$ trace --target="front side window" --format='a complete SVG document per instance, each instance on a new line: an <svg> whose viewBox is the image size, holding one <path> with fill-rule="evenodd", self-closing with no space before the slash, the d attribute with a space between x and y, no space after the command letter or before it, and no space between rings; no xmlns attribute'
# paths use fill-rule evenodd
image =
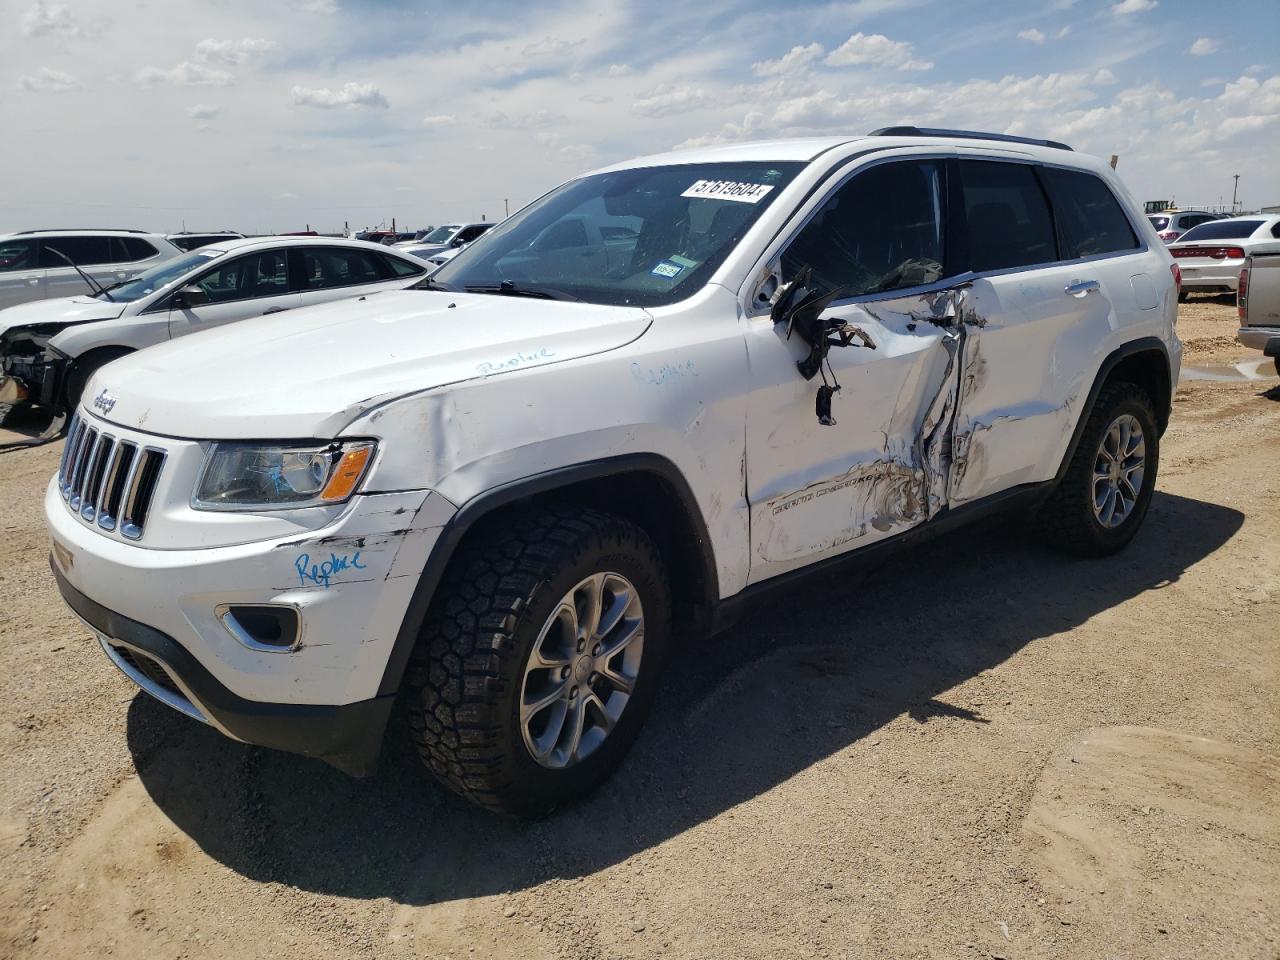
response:
<svg viewBox="0 0 1280 960"><path fill-rule="evenodd" d="M601 304L651 306L674 303L701 288L750 228L804 165L800 163L737 162L645 167L598 174L567 183L490 230L482 242L464 250L422 284L449 289L578 300Z"/></svg>
<svg viewBox="0 0 1280 960"><path fill-rule="evenodd" d="M839 298L865 295L933 283L944 276L943 167L940 161L885 162L855 175L826 200L787 248L781 258L783 281L791 280L805 267L812 268L812 288L824 293L836 291Z"/></svg>
<svg viewBox="0 0 1280 960"><path fill-rule="evenodd" d="M113 258L115 262L135 262L156 256L158 252L154 246L145 240L137 237L121 237L112 239L112 243L115 248Z"/></svg>
<svg viewBox="0 0 1280 960"><path fill-rule="evenodd" d="M105 236L83 235L40 237L40 266L47 268L70 268L67 262L53 251L60 252L80 267L114 262L109 242L111 238Z"/></svg>
<svg viewBox="0 0 1280 960"><path fill-rule="evenodd" d="M415 264L396 256L384 255L383 260L392 277L407 277L421 273L426 269L424 265Z"/></svg>
<svg viewBox="0 0 1280 960"><path fill-rule="evenodd" d="M379 282L384 277L378 266L379 254L351 248L305 248L302 252L304 289L315 290Z"/></svg>
<svg viewBox="0 0 1280 960"><path fill-rule="evenodd" d="M36 265L35 242L29 239L0 241L0 272L34 269Z"/></svg>
<svg viewBox="0 0 1280 960"><path fill-rule="evenodd" d="M267 250L233 259L204 274L194 282L204 291L209 303L219 303L283 295L289 293L286 264L286 254L284 250Z"/></svg>
<svg viewBox="0 0 1280 960"><path fill-rule="evenodd" d="M967 225L970 268L976 272L1013 268L1053 262L1058 259L1052 218L1047 201L1030 165L995 161L960 160L960 168Z"/></svg>
<svg viewBox="0 0 1280 960"><path fill-rule="evenodd" d="M1137 249L1139 244L1130 224L1114 195L1102 180L1090 173L1047 167L1040 170L1052 203L1059 232L1060 259L1066 260Z"/></svg>

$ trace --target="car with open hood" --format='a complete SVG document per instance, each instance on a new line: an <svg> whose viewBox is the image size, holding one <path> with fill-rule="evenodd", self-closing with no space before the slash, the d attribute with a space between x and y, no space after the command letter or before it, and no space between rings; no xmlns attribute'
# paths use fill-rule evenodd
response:
<svg viewBox="0 0 1280 960"><path fill-rule="evenodd" d="M1176 269L1167 250L1107 164L1050 140L900 126L866 135L738 144L644 157L577 177L529 204L411 288L316 307L163 344L103 367L93 376L44 499L55 578L64 599L96 634L105 657L149 695L237 740L314 756L357 775L373 773L394 703L427 768L452 789L492 810L535 816L583 794L611 773L637 738L674 645L702 645L802 574L865 563L997 511L1027 510L1050 541L1080 556L1108 556L1137 536L1154 490L1179 364ZM923 558L931 589L971 575Z"/></svg>

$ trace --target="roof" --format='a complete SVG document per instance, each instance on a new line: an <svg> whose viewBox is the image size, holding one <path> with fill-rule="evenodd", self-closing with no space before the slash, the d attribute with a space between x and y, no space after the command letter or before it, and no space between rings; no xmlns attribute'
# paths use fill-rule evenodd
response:
<svg viewBox="0 0 1280 960"><path fill-rule="evenodd" d="M51 228L49 229L24 230L2 235L10 237L21 236L41 236L53 234L62 235L73 234L140 236L149 236L164 237L164 234L136 229L124 228Z"/></svg>
<svg viewBox="0 0 1280 960"><path fill-rule="evenodd" d="M290 247L323 246L329 247L338 246L389 251L391 247L368 241L353 239L318 236L298 236L273 235L269 236L249 237L216 242L191 252L219 250L228 252L259 246L285 246Z"/></svg>

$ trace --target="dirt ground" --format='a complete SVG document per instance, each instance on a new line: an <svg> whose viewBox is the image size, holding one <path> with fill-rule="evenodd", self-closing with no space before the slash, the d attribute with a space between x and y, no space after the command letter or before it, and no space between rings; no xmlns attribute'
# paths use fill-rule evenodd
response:
<svg viewBox="0 0 1280 960"><path fill-rule="evenodd" d="M501 821L435 787L395 734L379 777L358 782L312 761L238 745L136 693L59 601L48 569L39 502L61 444L0 455L0 956L31 958L616 958L1280 958L1280 387L1271 382L1185 382L1164 440L1159 485L1145 529L1126 552L1102 562L1071 561L1041 548L1016 525L954 534L857 580L830 579L804 588L727 635L674 655L654 714L620 774L584 803L535 825ZM1241 359L1230 306L1210 301L1186 304L1181 330L1190 364Z"/></svg>

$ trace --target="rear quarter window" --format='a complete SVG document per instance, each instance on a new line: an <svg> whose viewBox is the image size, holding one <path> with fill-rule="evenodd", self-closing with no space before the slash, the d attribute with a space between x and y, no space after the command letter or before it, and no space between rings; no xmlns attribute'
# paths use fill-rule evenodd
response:
<svg viewBox="0 0 1280 960"><path fill-rule="evenodd" d="M1060 258L1066 260L1134 250L1140 246L1127 217L1111 190L1101 179L1091 173L1053 168L1042 168L1040 172L1043 178L1053 206L1059 237Z"/></svg>

